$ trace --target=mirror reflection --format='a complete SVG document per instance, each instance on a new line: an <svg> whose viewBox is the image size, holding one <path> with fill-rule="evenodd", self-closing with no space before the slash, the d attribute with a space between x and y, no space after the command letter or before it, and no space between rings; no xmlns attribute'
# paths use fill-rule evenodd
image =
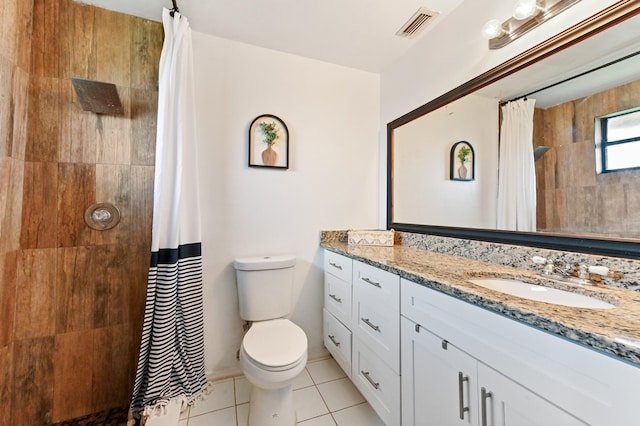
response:
<svg viewBox="0 0 640 426"><path fill-rule="evenodd" d="M503 209L498 208L498 185L500 170L499 142L504 136L500 130L504 117L500 110L504 102L525 97L536 102L533 117L533 138L529 145L531 160L535 167L534 212L535 231L557 235L601 237L620 239L640 238L640 111L640 17L636 16L522 70L393 129L392 140L391 223L486 229L513 229L499 225ZM450 151L459 141L467 141L474 146L475 168L474 180L463 181L451 179Z"/></svg>

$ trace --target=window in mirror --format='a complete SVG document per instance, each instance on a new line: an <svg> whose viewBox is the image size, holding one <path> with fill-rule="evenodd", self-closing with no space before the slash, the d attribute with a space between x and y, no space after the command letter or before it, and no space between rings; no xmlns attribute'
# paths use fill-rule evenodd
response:
<svg viewBox="0 0 640 426"><path fill-rule="evenodd" d="M640 168L640 108L619 112L596 118L596 129L600 134L595 137L601 142L596 145L596 157L598 173L604 173L635 168Z"/></svg>

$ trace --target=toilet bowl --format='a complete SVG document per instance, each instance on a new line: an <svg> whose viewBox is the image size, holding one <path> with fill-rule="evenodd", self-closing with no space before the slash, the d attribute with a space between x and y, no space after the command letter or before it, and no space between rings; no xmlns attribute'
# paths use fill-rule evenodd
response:
<svg viewBox="0 0 640 426"><path fill-rule="evenodd" d="M254 323L245 336L242 343L240 353L240 363L246 378L253 386L249 409L249 426L293 426L296 422L295 409L293 403L292 384L295 378L304 370L307 360L307 339L302 329L286 319L275 319Z"/></svg>
<svg viewBox="0 0 640 426"><path fill-rule="evenodd" d="M295 258L288 256L235 259L234 263L237 273L241 318L252 322L251 326L244 336L239 353L241 367L246 378L253 385L249 407L249 426L296 426L296 417L293 401L292 384L296 377L304 370L307 360L307 337L301 328L283 316L290 312L290 297L293 278L292 274Z"/></svg>

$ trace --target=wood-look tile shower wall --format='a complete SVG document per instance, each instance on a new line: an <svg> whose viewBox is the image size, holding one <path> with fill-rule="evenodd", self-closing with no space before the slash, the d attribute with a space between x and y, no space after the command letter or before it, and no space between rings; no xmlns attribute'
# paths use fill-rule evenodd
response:
<svg viewBox="0 0 640 426"><path fill-rule="evenodd" d="M594 125L596 117L640 106L640 80L585 97L545 109L536 109L534 116L534 145L550 146L550 150L536 162L537 186L537 216L538 230L578 233L590 233L613 237L640 238L640 170L631 170L597 175L595 163L595 136Z"/></svg>
<svg viewBox="0 0 640 426"><path fill-rule="evenodd" d="M112 407L125 406L129 402L137 358L145 296L151 234L158 66L163 37L162 24L77 3L71 0L0 0L0 267L0 402L0 425L44 424L69 419ZM104 116L82 111L70 82L72 76L116 83L125 111L124 116ZM84 209L96 201L112 202L120 208L123 218L116 228L102 232L90 230L83 221Z"/></svg>

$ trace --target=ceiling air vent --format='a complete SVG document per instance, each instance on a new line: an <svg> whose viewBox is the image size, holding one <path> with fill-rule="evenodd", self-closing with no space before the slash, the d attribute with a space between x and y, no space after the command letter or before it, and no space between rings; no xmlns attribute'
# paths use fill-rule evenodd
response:
<svg viewBox="0 0 640 426"><path fill-rule="evenodd" d="M437 17L438 13L427 9L421 8L408 20L396 34L401 37L414 38L436 17Z"/></svg>

